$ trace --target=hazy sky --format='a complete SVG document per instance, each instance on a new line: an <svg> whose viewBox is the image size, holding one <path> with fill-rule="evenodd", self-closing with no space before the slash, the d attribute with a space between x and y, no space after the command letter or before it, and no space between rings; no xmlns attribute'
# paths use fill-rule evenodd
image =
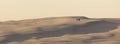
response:
<svg viewBox="0 0 120 44"><path fill-rule="evenodd" d="M46 17L61 16L81 16L96 17L100 17L98 18L102 17L106 17L104 18L108 17L112 17L116 18L118 17L119 19L120 15L120 0L0 0L0 19L1 21L6 20L16 20L23 19L27 19L31 18L29 19L36 18Z"/></svg>

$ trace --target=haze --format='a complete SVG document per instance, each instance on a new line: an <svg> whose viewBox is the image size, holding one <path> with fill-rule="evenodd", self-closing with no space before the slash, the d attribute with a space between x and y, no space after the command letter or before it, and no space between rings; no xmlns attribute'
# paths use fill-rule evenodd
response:
<svg viewBox="0 0 120 44"><path fill-rule="evenodd" d="M85 16L99 18L119 18L120 16L120 0L0 0L0 21L13 20L29 19L38 18L44 17L48 17L63 16Z"/></svg>

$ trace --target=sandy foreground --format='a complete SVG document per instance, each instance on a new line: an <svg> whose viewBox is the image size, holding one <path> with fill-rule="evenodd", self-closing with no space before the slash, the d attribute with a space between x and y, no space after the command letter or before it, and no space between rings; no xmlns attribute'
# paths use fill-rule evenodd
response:
<svg viewBox="0 0 120 44"><path fill-rule="evenodd" d="M89 18L81 16L73 16L69 17L56 17L46 18L36 19L32 19L16 21L12 21L0 22L0 44L120 44L120 19L116 18Z"/></svg>

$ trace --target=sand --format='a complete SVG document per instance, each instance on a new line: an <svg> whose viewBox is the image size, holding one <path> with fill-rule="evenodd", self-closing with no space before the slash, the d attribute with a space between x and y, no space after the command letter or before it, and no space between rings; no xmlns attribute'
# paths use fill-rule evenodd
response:
<svg viewBox="0 0 120 44"><path fill-rule="evenodd" d="M46 18L36 19L32 19L16 21L12 21L0 22L0 44L120 44L120 24L119 26L120 19L116 18L89 18L81 16L71 16L67 17L54 17Z"/></svg>

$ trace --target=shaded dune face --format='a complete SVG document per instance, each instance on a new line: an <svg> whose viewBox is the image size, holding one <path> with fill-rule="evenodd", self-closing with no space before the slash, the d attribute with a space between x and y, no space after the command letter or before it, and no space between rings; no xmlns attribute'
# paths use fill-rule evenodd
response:
<svg viewBox="0 0 120 44"><path fill-rule="evenodd" d="M29 25L31 29L32 26L32 30L35 32L27 31L24 31L29 33L22 33L22 35L19 31L18 33L13 31L12 32L11 30L12 34L9 34L2 37L6 37L4 39L0 41L0 44L6 44L10 42L17 41L21 42L32 38L35 37L33 38L38 39L52 37L57 37L69 34L70 35L84 34L97 33L102 33L111 31L117 28L118 24L111 22L110 22L103 20L99 20L89 19L85 17L80 18L80 17L65 17L61 18L42 19L41 21L37 20L34 20L33 22L31 19L32 23L31 21L30 23L30 19L29 22L27 21L22 22L24 21L18 21L21 23L16 23L17 22L11 23L10 24L10 25L14 25L17 24L15 25L19 27L15 28L16 29L12 28L15 30L17 30L17 28L22 28L18 26L22 26L19 24L25 23L23 24L28 24L24 26L26 26L27 27L28 25L28 30L29 30ZM35 23L38 22L37 23L39 24L33 24ZM25 28L23 31L26 30ZM37 22L35 22L34 21L35 21ZM50 22L52 23L49 23Z"/></svg>

